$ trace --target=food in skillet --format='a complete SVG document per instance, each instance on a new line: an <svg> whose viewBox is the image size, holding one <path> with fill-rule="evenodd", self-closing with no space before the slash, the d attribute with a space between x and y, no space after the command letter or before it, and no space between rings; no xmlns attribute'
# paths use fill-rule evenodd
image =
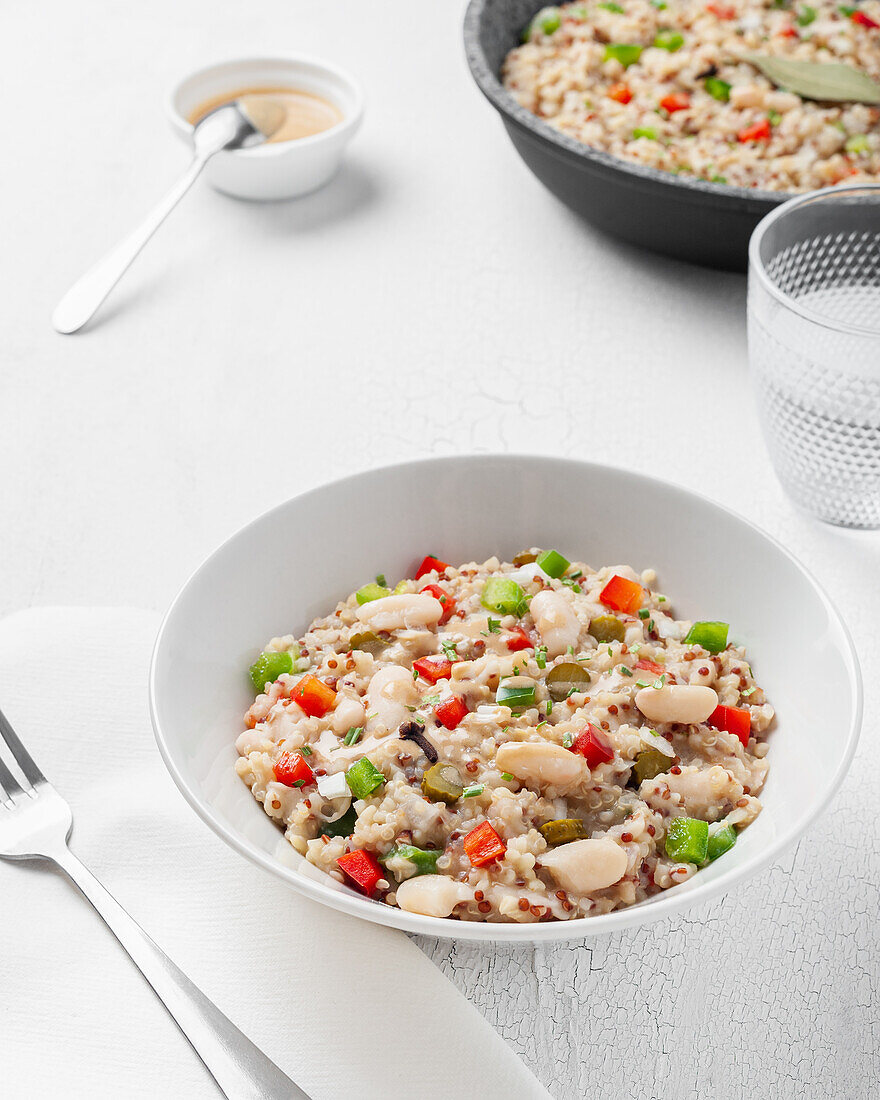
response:
<svg viewBox="0 0 880 1100"><path fill-rule="evenodd" d="M718 184L775 191L804 191L841 183L878 182L880 170L880 0L854 0L846 5L824 0L626 0L612 3L589 0L541 9L524 33L524 43L507 54L502 81L520 104L563 133L590 146L640 164Z"/></svg>
<svg viewBox="0 0 880 1100"><path fill-rule="evenodd" d="M472 921L532 922L586 917L634 904L686 880L726 852L761 810L758 798L767 773L765 732L774 718L741 647L729 642L727 623L678 621L652 573L568 562L559 552L531 550L504 564L496 558L455 568L429 555L414 574L391 589L383 576L364 586L298 637L273 638L249 671L257 694L238 740L236 770L297 850L316 866L375 900L413 912Z"/></svg>

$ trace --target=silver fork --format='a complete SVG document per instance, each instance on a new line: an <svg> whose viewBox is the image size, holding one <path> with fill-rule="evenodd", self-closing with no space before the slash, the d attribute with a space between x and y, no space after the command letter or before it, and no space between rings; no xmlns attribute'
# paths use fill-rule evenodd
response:
<svg viewBox="0 0 880 1100"><path fill-rule="evenodd" d="M177 1023L226 1096L233 1100L309 1100L308 1096L219 1011L215 1005L170 960L69 849L66 844L72 829L72 813L68 804L47 781L0 710L0 734L26 780L24 788L0 757L0 858L29 861L48 860L66 873L111 929Z"/></svg>

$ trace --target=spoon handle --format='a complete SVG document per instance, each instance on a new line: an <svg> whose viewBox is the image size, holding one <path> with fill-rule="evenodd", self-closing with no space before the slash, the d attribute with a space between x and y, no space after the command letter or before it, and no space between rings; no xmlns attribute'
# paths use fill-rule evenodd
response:
<svg viewBox="0 0 880 1100"><path fill-rule="evenodd" d="M52 316L53 327L60 333L69 334L79 330L94 314L113 288L158 228L199 176L210 155L199 154L195 157L187 170L139 226L84 274L68 291L58 304Z"/></svg>

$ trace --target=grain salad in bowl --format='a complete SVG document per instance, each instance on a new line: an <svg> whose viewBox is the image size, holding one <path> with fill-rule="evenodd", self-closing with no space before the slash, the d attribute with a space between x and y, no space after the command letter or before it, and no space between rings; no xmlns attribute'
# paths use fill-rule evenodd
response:
<svg viewBox="0 0 880 1100"><path fill-rule="evenodd" d="M518 103L567 136L628 161L690 178L735 187L786 192L811 190L843 182L877 182L880 171L880 0L861 0L845 6L829 0L676 0L620 0L614 3L586 0L541 9L525 30L523 43L508 53L501 72L504 85Z"/></svg>
<svg viewBox="0 0 880 1100"><path fill-rule="evenodd" d="M762 808L758 797L768 774L766 733L774 717L742 648L729 641L727 623L677 619L653 572L569 562L559 551L532 548L505 564L496 558L454 567L432 556L392 589L381 575L311 624L304 634L272 638L249 671L257 694L237 741L236 771L297 851L316 867L380 903L418 914L471 921L533 923L589 917L633 905L687 880L729 850Z"/></svg>

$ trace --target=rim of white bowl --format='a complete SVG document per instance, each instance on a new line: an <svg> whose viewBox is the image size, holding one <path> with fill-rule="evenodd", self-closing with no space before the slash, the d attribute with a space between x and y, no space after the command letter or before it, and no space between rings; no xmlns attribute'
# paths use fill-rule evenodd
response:
<svg viewBox="0 0 880 1100"><path fill-rule="evenodd" d="M804 305L781 289L768 273L760 252L764 236L776 222L785 218L802 207L824 202L826 198L861 192L870 192L876 196L877 204L880 205L880 184L873 183L837 185L797 195L777 207L760 221L753 232L749 244L749 271L760 283L762 288L783 307L811 323L834 332L875 339L880 338L880 329L867 327L836 319Z"/></svg>
<svg viewBox="0 0 880 1100"><path fill-rule="evenodd" d="M290 65L312 66L323 71L347 87L353 98L353 108L345 114L341 121L318 133L292 141L262 144L252 148L235 150L232 155L254 159L261 157L289 154L292 148L307 148L328 140L348 136L360 126L364 111L365 97L361 85L348 71L334 64L308 54L291 52L228 57L194 69L175 83L165 97L165 111L172 125L184 135L190 135L195 127L177 110L176 99L182 86L195 78L216 70L230 69L263 63Z"/></svg>
<svg viewBox="0 0 880 1100"><path fill-rule="evenodd" d="M663 919L719 896L768 867L823 814L845 778L858 745L863 715L863 684L857 651L842 615L816 578L784 545L753 522L711 498L670 481L611 464L542 455L489 453L415 459L376 467L340 478L296 495L258 515L227 538L195 568L179 590L163 617L152 653L149 678L149 705L152 724L160 755L179 790L198 816L232 848L308 897L338 911L361 917L371 922L437 938L492 942L550 942L560 940L577 940ZM499 460L519 462L561 464L624 473L709 505L751 529L778 550L811 584L842 636L848 661L854 705L845 753L824 794L810 818L797 826L781 832L757 857L712 881L693 886L693 879L645 901L598 916L541 924L485 923L419 915L371 901L350 890L344 892L298 873L254 846L221 823L200 796L188 785L165 741L158 717L156 672L157 658L168 625L180 600L204 568L229 545L276 512L335 485L353 482L392 470L411 469L414 476L423 466Z"/></svg>

